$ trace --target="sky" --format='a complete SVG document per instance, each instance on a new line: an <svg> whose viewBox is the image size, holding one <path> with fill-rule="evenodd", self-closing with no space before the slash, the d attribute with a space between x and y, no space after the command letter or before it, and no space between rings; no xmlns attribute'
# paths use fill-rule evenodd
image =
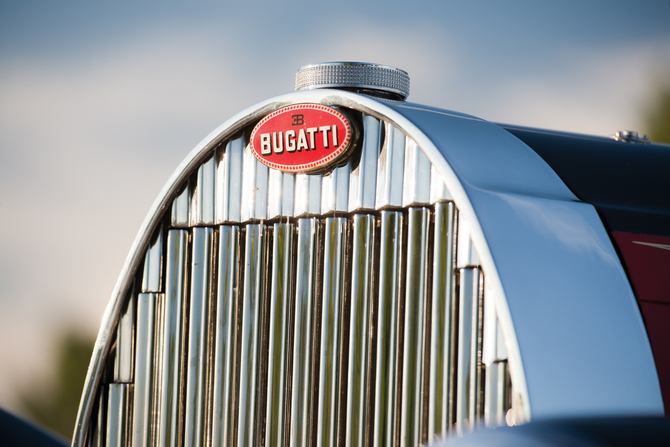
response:
<svg viewBox="0 0 670 447"><path fill-rule="evenodd" d="M35 378L50 377L55 335L71 327L95 335L118 275L142 221L170 174L197 143L232 115L260 101L293 90L295 71L307 63L346 60L381 63L405 69L411 77L410 101L468 113L491 121L607 136L621 130L646 131L643 117L661 86L670 79L670 0L464 1L246 1L117 1L113 2L0 0L0 407L21 412L17 395Z"/></svg>

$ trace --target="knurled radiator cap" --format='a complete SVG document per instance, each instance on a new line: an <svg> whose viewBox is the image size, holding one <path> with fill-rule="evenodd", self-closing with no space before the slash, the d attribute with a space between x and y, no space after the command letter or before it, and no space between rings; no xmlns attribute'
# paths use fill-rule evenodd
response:
<svg viewBox="0 0 670 447"><path fill-rule="evenodd" d="M296 75L295 91L325 88L337 88L364 92L394 99L405 100L409 94L409 76L407 72L394 67L378 64L354 62L327 62L307 65L300 68Z"/></svg>

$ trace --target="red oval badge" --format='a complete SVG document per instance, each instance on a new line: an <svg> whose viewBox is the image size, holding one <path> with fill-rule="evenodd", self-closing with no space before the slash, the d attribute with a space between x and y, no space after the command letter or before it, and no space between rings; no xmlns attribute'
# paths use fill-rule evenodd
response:
<svg viewBox="0 0 670 447"><path fill-rule="evenodd" d="M348 119L341 112L326 106L315 104L302 104L283 108L272 113L261 120L255 127L251 135L251 148L257 159L269 167L283 171L300 172L321 168L336 159L348 150L352 137L352 128Z"/></svg>

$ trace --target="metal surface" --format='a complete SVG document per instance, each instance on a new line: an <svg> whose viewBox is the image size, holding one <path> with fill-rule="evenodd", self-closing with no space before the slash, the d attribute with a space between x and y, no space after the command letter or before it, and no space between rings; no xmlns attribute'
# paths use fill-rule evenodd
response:
<svg viewBox="0 0 670 447"><path fill-rule="evenodd" d="M317 445L327 447L336 445L337 439L337 417L339 402L342 310L344 295L344 267L346 219L342 218L330 218L324 220L324 246L322 300L320 345L318 401L318 410L316 430Z"/></svg>
<svg viewBox="0 0 670 447"><path fill-rule="evenodd" d="M241 218L242 222L252 219L267 219L267 211L268 167L258 161L248 145L244 148L243 163L242 185Z"/></svg>
<svg viewBox="0 0 670 447"><path fill-rule="evenodd" d="M260 313L264 290L264 278L267 260L266 249L267 230L265 225L246 225L246 233L244 262L244 273L241 334L239 392L237 409L238 413L237 444L240 447L256 445L257 439L257 396L260 354Z"/></svg>
<svg viewBox="0 0 670 447"><path fill-rule="evenodd" d="M189 316L188 321L188 345L186 367L185 413L184 426L185 430L184 441L184 446L189 447L201 446L205 443L206 435L206 419L205 412L208 405L209 371L209 361L211 357L210 330L210 315L211 299L213 295L213 256L215 252L214 241L214 230L210 228L194 228L192 234L192 243Z"/></svg>
<svg viewBox="0 0 670 447"><path fill-rule="evenodd" d="M296 75L295 90L300 90L324 88L340 88L370 90L390 94L395 98L405 100L409 94L409 75L403 70L385 65L355 62L326 62L302 66Z"/></svg>
<svg viewBox="0 0 670 447"><path fill-rule="evenodd" d="M397 358L399 349L398 342L398 312L400 288L400 274L402 250L402 235L403 217L401 212L381 212L380 245L379 283L377 329L376 366L374 404L373 447L382 447L395 444L395 417L397 393Z"/></svg>
<svg viewBox="0 0 670 447"><path fill-rule="evenodd" d="M313 372L312 367L313 360L312 355L313 350L315 309L316 265L317 258L316 249L317 219L300 219L298 224L296 272L293 349L292 382L291 390L290 447L305 447L309 445L311 437L311 393Z"/></svg>
<svg viewBox="0 0 670 447"><path fill-rule="evenodd" d="M289 307L293 273L292 268L292 253L294 224L275 224L273 230L272 266L270 299L267 384L267 397L265 439L264 446L269 447L285 446L285 410L287 382L287 354L289 331L288 323L289 319Z"/></svg>
<svg viewBox="0 0 670 447"><path fill-rule="evenodd" d="M113 383L109 385L108 395L107 414L106 441L104 446L108 447L126 447L129 440L129 413L128 411L132 385Z"/></svg>
<svg viewBox="0 0 670 447"><path fill-rule="evenodd" d="M216 157L214 154L209 160L204 163L198 168L197 177L197 182L193 193L190 217L191 225L213 224L215 220L215 182L217 174L217 162Z"/></svg>
<svg viewBox="0 0 670 447"><path fill-rule="evenodd" d="M479 412L479 392L481 388L481 358L480 317L480 303L481 299L480 286L480 270L476 268L462 268L460 272L459 317L458 348L456 394L456 431L460 435L473 430L477 421Z"/></svg>
<svg viewBox="0 0 670 447"><path fill-rule="evenodd" d="M218 149L216 153L217 161L216 198L216 219L217 223L231 222L241 222L242 179L243 165L244 141L244 137L239 137L228 142L225 149Z"/></svg>
<svg viewBox="0 0 670 447"><path fill-rule="evenodd" d="M430 203L431 195L431 163L423 152L414 141L407 139L405 151L404 173L403 180L403 206L422 205Z"/></svg>
<svg viewBox="0 0 670 447"><path fill-rule="evenodd" d="M383 124L377 119L369 115L363 115L363 140L361 146L361 151L357 166L352 167L349 188L349 211L353 212L360 209L366 209L371 210L375 208L377 181L377 167L382 136Z"/></svg>
<svg viewBox="0 0 670 447"><path fill-rule="evenodd" d="M321 209L321 175L296 174L296 190L294 208L294 212L296 216L310 215L319 214Z"/></svg>
<svg viewBox="0 0 670 447"><path fill-rule="evenodd" d="M106 436L107 418L108 386L101 386L96 397L92 414L91 423L88 430L87 447L105 447Z"/></svg>
<svg viewBox="0 0 670 447"><path fill-rule="evenodd" d="M441 201L453 200L453 199L447 188L445 183L437 168L431 164L431 173L430 180L431 178L430 193L430 202L435 203Z"/></svg>
<svg viewBox="0 0 670 447"><path fill-rule="evenodd" d="M636 143L649 144L650 142L649 138L646 134L641 137L639 136L638 132L634 131L620 131L611 137L617 141L620 141L632 143Z"/></svg>
<svg viewBox="0 0 670 447"><path fill-rule="evenodd" d="M321 213L324 214L334 211L342 211L346 212L348 208L350 173L350 166L348 162L346 165L336 168L331 172L323 176L321 200Z"/></svg>
<svg viewBox="0 0 670 447"><path fill-rule="evenodd" d="M281 216L289 216L293 215L294 196L295 184L295 174L286 173L273 169L269 169L268 208L268 218L273 218Z"/></svg>
<svg viewBox="0 0 670 447"><path fill-rule="evenodd" d="M152 387L151 412L151 432L152 446L159 446L160 432L160 421L162 408L162 394L163 360L163 355L165 351L164 341L165 329L165 294L156 295L154 327L154 341Z"/></svg>
<svg viewBox="0 0 670 447"><path fill-rule="evenodd" d="M136 355L135 364L135 376L133 397L134 401L132 415L133 419L132 428L132 445L136 447L148 447L152 445L153 439L152 428L154 424L152 419L154 390L154 349L157 296L151 293L147 294L143 293L138 295L137 307Z"/></svg>
<svg viewBox="0 0 670 447"><path fill-rule="evenodd" d="M435 439L446 435L451 428L452 421L453 383L455 360L454 356L455 350L456 331L454 289L454 274L455 236L454 232L455 210L453 203L440 203L435 206L433 249L433 259L431 319L431 330L428 419L428 442L431 446Z"/></svg>
<svg viewBox="0 0 670 447"><path fill-rule="evenodd" d="M120 383L130 383L133 379L133 363L135 339L135 325L136 297L131 295L126 304L124 312L120 320L117 330L116 353L114 368L114 381Z"/></svg>
<svg viewBox="0 0 670 447"><path fill-rule="evenodd" d="M469 222L462 213L458 213L458 230L457 249L456 268L473 267L479 266L480 263L478 255L470 235L471 232Z"/></svg>
<svg viewBox="0 0 670 447"><path fill-rule="evenodd" d="M175 227L181 227L188 226L190 222L190 211L192 192L192 186L190 181L188 181L179 194L173 201L171 211L171 224Z"/></svg>
<svg viewBox="0 0 670 447"><path fill-rule="evenodd" d="M348 360L345 441L345 446L366 446L367 412L369 397L370 340L371 324L370 317L373 294L375 217L367 215L355 215L353 219L352 252L352 272L350 301L349 356Z"/></svg>
<svg viewBox="0 0 670 447"><path fill-rule="evenodd" d="M385 127L385 138L378 162L377 188L376 199L376 208L380 209L389 206L401 206L403 198L403 182L401 181L404 171L405 150L406 138L402 131L392 125L387 123Z"/></svg>
<svg viewBox="0 0 670 447"><path fill-rule="evenodd" d="M238 260L240 231L238 226L220 226L219 231L218 282L216 303L214 367L212 417L212 446L216 447L229 445L233 428L234 377L236 313L239 298L238 285Z"/></svg>
<svg viewBox="0 0 670 447"><path fill-rule="evenodd" d="M184 310L186 306L187 291L186 287L188 236L187 230L170 230L168 234L165 301L163 336L162 369L161 385L159 435L159 446L164 447L176 445L182 434L181 420L182 416L181 398L183 379L184 325Z"/></svg>
<svg viewBox="0 0 670 447"><path fill-rule="evenodd" d="M428 229L430 221L430 215L427 208L409 208L407 222L407 264L405 286L402 387L400 425L400 446L415 446L423 442L421 438L421 428L423 404L424 371L426 310L426 302L428 282Z"/></svg>
<svg viewBox="0 0 670 447"><path fill-rule="evenodd" d="M161 292L163 272L163 232L161 227L156 233L153 238L145 256L142 280L142 292Z"/></svg>

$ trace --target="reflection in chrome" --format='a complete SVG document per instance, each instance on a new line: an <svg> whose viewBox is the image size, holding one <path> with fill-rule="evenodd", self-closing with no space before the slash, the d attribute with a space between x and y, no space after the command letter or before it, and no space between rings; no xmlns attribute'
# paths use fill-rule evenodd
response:
<svg viewBox="0 0 670 447"><path fill-rule="evenodd" d="M398 338L398 313L400 286L400 273L402 249L402 232L403 218L402 213L383 211L381 215L378 306L377 327L377 335L374 406L375 412L373 430L373 447L381 447L394 444L395 422L396 407Z"/></svg>
<svg viewBox="0 0 670 447"><path fill-rule="evenodd" d="M350 172L350 165L348 162L346 165L336 168L330 173L323 176L322 181L321 208L321 213L325 214L334 211L347 211L348 207Z"/></svg>
<svg viewBox="0 0 670 447"><path fill-rule="evenodd" d="M275 224L273 233L272 270L270 297L269 329L267 379L267 400L265 438L265 447L278 447L284 445L285 409L285 403L287 383L286 376L287 367L286 363L288 336L289 305L293 272L291 266L294 224Z"/></svg>
<svg viewBox="0 0 670 447"><path fill-rule="evenodd" d="M107 412L106 447L124 447L128 444L129 414L129 400L130 389L131 385L113 383L109 385Z"/></svg>
<svg viewBox="0 0 670 447"><path fill-rule="evenodd" d="M216 158L213 156L198 168L197 177L197 183L192 198L193 202L191 206L191 225L213 224L215 219L215 179L217 174L216 169Z"/></svg>
<svg viewBox="0 0 670 447"><path fill-rule="evenodd" d="M350 308L349 350L347 380L346 431L345 446L364 446L366 440L367 414L367 403L369 399L370 335L370 317L373 288L373 258L375 221L374 216L364 215L355 215L353 219L352 256L352 268Z"/></svg>
<svg viewBox="0 0 670 447"><path fill-rule="evenodd" d="M233 426L234 378L235 365L234 361L235 347L236 312L239 298L238 285L239 227L235 226L219 226L218 282L216 304L214 370L213 391L212 446L217 447L230 445Z"/></svg>
<svg viewBox="0 0 670 447"><path fill-rule="evenodd" d="M249 145L244 148L242 183L241 220L246 221L252 219L267 219L267 213L268 167L256 159Z"/></svg>
<svg viewBox="0 0 670 447"><path fill-rule="evenodd" d="M269 173L268 200L268 218L274 218L286 215L293 215L293 202L295 183L295 176L289 173L285 173L270 168Z"/></svg>
<svg viewBox="0 0 670 447"><path fill-rule="evenodd" d="M481 307L480 303L483 293L481 285L482 279L479 268L462 268L460 273L458 355L457 366L456 429L459 435L473 430L478 419L481 405L479 401L481 386L481 364L480 311ZM459 225L459 234L461 229Z"/></svg>
<svg viewBox="0 0 670 447"><path fill-rule="evenodd" d="M88 447L105 447L105 442L107 419L108 386L101 386L98 391L98 395L95 402L91 419L88 438Z"/></svg>
<svg viewBox="0 0 670 447"><path fill-rule="evenodd" d="M164 345L165 311L165 294L160 294L156 296L154 327L154 341L152 387L151 424L151 432L152 446L159 446L160 432L160 420L162 408L161 401L162 395L163 359L163 354L165 351Z"/></svg>
<svg viewBox="0 0 670 447"><path fill-rule="evenodd" d="M163 246L163 233L162 229L159 229L154 236L148 249L145 258L142 280L142 292L160 292L162 283Z"/></svg>
<svg viewBox="0 0 670 447"><path fill-rule="evenodd" d="M316 214L320 214L321 198L321 186L322 179L321 175L297 174L296 177L296 187L294 212L296 216Z"/></svg>
<svg viewBox="0 0 670 447"><path fill-rule="evenodd" d="M211 298L213 294L212 285L213 269L212 262L214 251L214 231L210 228L194 228L192 235L192 244L189 319L188 342L186 369L185 418L184 425L185 432L184 443L186 447L193 447L203 445L206 436L205 413L207 402L208 375L210 352L211 347L209 339L210 329L209 325Z"/></svg>
<svg viewBox="0 0 670 447"><path fill-rule="evenodd" d="M405 154L403 196L403 206L429 204L430 200L431 174L431 164L425 154L416 144L413 140L407 139Z"/></svg>
<svg viewBox="0 0 670 447"><path fill-rule="evenodd" d="M387 123L385 130L385 140L379 158L377 181L376 208L382 208L388 206L401 206L403 199L403 180L406 137L399 129Z"/></svg>
<svg viewBox="0 0 670 447"><path fill-rule="evenodd" d="M191 196L191 186L190 181L187 181L184 188L174 200L172 205L171 218L171 224L175 227L181 227L188 226L190 221L189 219Z"/></svg>
<svg viewBox="0 0 670 447"><path fill-rule="evenodd" d="M314 334L316 271L316 224L316 219L300 219L298 224L297 259L295 278L295 296L292 379L290 444L291 447L308 447L311 436L310 416L311 412L312 365L313 361L312 353Z"/></svg>
<svg viewBox="0 0 670 447"><path fill-rule="evenodd" d="M159 446L164 447L176 445L181 437L181 425L182 403L180 399L182 389L183 377L184 347L184 311L187 294L186 287L188 232L184 230L170 230L168 234L168 247L167 252L165 318L163 332L162 374L159 440Z"/></svg>
<svg viewBox="0 0 670 447"><path fill-rule="evenodd" d="M135 376L133 395L134 399L133 409L132 440L132 445L136 447L147 447L152 445L152 414L153 396L154 356L155 324L157 297L154 293L147 294L143 293L138 295L137 304L137 322L136 343Z"/></svg>
<svg viewBox="0 0 670 447"><path fill-rule="evenodd" d="M133 371L134 337L135 311L135 306L136 298L132 294L127 303L117 329L116 356L114 368L114 381L118 383L131 383L133 379L132 375Z"/></svg>
<svg viewBox="0 0 670 447"><path fill-rule="evenodd" d="M451 407L453 387L454 349L455 331L456 325L454 307L456 303L453 298L454 282L454 220L455 208L453 203L439 203L435 205L434 223L432 295L431 316L429 393L428 416L428 441L431 446L435 439L446 435L450 429L452 420Z"/></svg>
<svg viewBox="0 0 670 447"><path fill-rule="evenodd" d="M240 137L229 142L224 150L218 150L216 155L218 164L217 168L216 191L216 219L217 223L222 223L230 221L235 222L241 222L241 216L242 177L243 165L244 138Z"/></svg>
<svg viewBox="0 0 670 447"><path fill-rule="evenodd" d="M479 259L470 236L470 230L468 222L460 212L458 215L458 231L456 268L475 267L479 265Z"/></svg>
<svg viewBox="0 0 670 447"><path fill-rule="evenodd" d="M504 424L505 413L509 405L507 355L507 351L493 300L493 293L489 286L485 283L484 298L484 314L483 335L482 362L485 366L484 421L487 427L493 428Z"/></svg>
<svg viewBox="0 0 670 447"><path fill-rule="evenodd" d="M256 445L257 397L257 389L259 385L260 329L260 310L263 297L264 274L266 269L266 244L267 234L265 225L247 225L246 229L242 315L240 362L239 396L237 409L238 417L237 443L239 447Z"/></svg>
<svg viewBox="0 0 670 447"><path fill-rule="evenodd" d="M327 447L336 445L337 439L337 414L339 406L340 366L342 312L344 289L344 258L346 219L342 218L329 218L324 220L324 240L322 302L319 359L318 413L317 426L317 445Z"/></svg>
<svg viewBox="0 0 670 447"><path fill-rule="evenodd" d="M359 161L357 165L351 172L349 190L349 211L353 212L360 209L366 209L370 210L375 209L377 174L377 166L382 135L382 125L379 120L371 116L363 115L363 122L364 132Z"/></svg>
<svg viewBox="0 0 670 447"><path fill-rule="evenodd" d="M427 291L428 257L428 228L430 220L429 210L425 208L410 208L408 212L407 249L407 262L404 311L403 360L401 409L400 446L415 446L421 442L421 436L423 401L425 342L425 315Z"/></svg>

